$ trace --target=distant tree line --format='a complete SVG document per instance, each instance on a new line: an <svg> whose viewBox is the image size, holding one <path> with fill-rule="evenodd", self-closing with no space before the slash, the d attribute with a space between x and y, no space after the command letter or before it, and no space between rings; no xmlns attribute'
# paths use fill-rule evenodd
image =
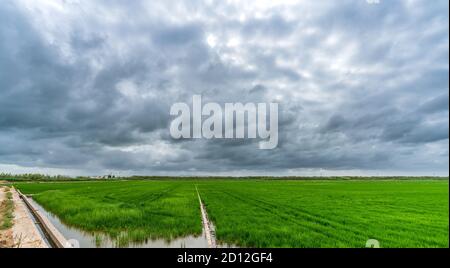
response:
<svg viewBox="0 0 450 268"><path fill-rule="evenodd" d="M18 174L2 173L4 172L0 173L0 180L11 181L59 181L80 180L84 180L91 179L88 177L72 177L60 175L56 175L52 176L53 175L39 174L32 173Z"/></svg>
<svg viewBox="0 0 450 268"><path fill-rule="evenodd" d="M230 176L140 176L118 177L113 175L97 176L93 177L85 176L81 176L73 177L61 175L51 175L30 173L22 174L17 174L3 173L0 173L0 180L9 181L72 181L95 180L109 180L113 179L120 180L159 180L163 179L202 180L206 179L227 180L244 180L248 179L271 180L347 180L401 180L424 179L448 179L448 177L422 176L379 176L375 177L353 176L282 176L278 177L270 176L244 176L240 177Z"/></svg>

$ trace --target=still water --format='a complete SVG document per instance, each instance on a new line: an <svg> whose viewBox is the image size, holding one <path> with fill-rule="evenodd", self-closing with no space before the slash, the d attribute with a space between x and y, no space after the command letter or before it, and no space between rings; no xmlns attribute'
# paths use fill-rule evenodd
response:
<svg viewBox="0 0 450 268"><path fill-rule="evenodd" d="M98 247L105 248L119 247L116 241L115 241L105 234L85 232L77 228L72 227L65 224L55 215L46 210L31 198L30 200L49 220L61 233L69 241L72 239L77 240L80 248L94 248ZM171 240L170 241L163 239L150 240L150 239L143 243L130 243L125 247L138 248L207 248L208 244L204 231L199 237L192 236L188 236ZM228 247L228 245L219 245L219 247Z"/></svg>

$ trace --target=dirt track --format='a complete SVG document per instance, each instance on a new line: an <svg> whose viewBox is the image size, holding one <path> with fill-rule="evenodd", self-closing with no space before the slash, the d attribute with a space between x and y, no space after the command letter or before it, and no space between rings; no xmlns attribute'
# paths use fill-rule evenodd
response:
<svg viewBox="0 0 450 268"><path fill-rule="evenodd" d="M48 247L38 230L31 217L26 206L23 201L15 190L11 188L12 195L12 199L14 203L14 215L13 226L6 230L0 231L0 243L1 247L35 248L44 248ZM0 202L6 199L6 195L4 191L4 187L1 187L0 192Z"/></svg>

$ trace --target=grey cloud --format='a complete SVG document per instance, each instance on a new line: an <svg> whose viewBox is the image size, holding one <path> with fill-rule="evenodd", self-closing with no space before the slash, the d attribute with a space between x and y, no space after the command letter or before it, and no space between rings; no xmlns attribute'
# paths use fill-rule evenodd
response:
<svg viewBox="0 0 450 268"><path fill-rule="evenodd" d="M433 98L432 99L427 101L419 106L419 112L428 113L432 113L449 111L449 96L448 92Z"/></svg>
<svg viewBox="0 0 450 268"><path fill-rule="evenodd" d="M291 22L287 21L282 17L278 15L274 15L269 18L265 19L254 19L250 20L243 24L242 29L242 33L245 35L261 35L265 37L280 38L284 36L292 33L296 26L296 21Z"/></svg>
<svg viewBox="0 0 450 268"><path fill-rule="evenodd" d="M59 168L95 173L111 171L147 174L214 174L218 172L237 174L286 174L304 170L386 170L398 172L432 172L448 173L448 107L448 1L438 1L431 4L426 1L383 1L375 6L363 1L349 0L336 2L300 2L290 6L279 3L272 7L232 4L221 1L158 2L136 1L126 4L121 1L91 1L84 3L60 2L63 13L39 2L7 1L0 8L0 164L11 164L26 167ZM224 102L279 102L279 147L274 150L258 150L258 140L173 140L168 133L170 105L180 101L191 102L193 94L202 94L204 101ZM213 45L208 40L211 36L215 38Z"/></svg>

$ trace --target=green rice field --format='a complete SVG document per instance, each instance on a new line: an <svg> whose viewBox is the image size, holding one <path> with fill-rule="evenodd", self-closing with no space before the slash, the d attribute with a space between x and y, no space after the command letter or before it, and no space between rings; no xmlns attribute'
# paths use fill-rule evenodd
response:
<svg viewBox="0 0 450 268"><path fill-rule="evenodd" d="M172 239L189 235L200 235L202 231L201 218L196 186L207 209L207 213L215 226L218 242L245 247L305 247L309 248L324 247L364 247L368 239L377 239L382 247L449 247L449 188L448 179L433 180L429 179L389 180L366 179L352 180L210 179L165 179L161 180L78 182L22 182L13 184L24 193L33 195L33 199L49 211L57 215L64 223L88 231L105 233L114 238L122 235L121 239L137 242L152 238Z"/></svg>

